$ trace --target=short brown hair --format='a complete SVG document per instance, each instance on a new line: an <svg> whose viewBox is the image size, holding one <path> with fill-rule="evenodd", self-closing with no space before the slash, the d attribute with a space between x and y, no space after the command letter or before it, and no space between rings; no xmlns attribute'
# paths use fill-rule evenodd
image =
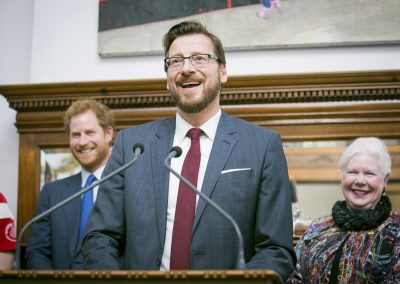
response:
<svg viewBox="0 0 400 284"><path fill-rule="evenodd" d="M185 21L171 27L168 32L164 36L162 42L163 44L165 57L168 57L169 50L171 45L175 39L181 36L193 34L202 34L208 37L212 41L214 48L215 55L217 56L221 64L226 65L225 55L223 46L219 38L213 34L208 31L205 26L203 26L200 22L196 21ZM164 65L164 70L167 71L167 67L168 66Z"/></svg>
<svg viewBox="0 0 400 284"><path fill-rule="evenodd" d="M110 126L115 130L115 122L112 114L109 108L105 105L92 99L86 99L84 100L78 100L72 103L66 111L64 118L64 126L65 130L69 135L70 129L70 122L72 117L76 115L81 114L89 110L94 112L98 120L100 126L105 130Z"/></svg>

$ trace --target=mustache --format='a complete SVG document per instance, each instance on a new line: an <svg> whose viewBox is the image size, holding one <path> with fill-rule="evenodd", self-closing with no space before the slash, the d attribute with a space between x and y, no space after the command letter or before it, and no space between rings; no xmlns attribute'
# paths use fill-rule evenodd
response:
<svg viewBox="0 0 400 284"><path fill-rule="evenodd" d="M180 75L180 78L179 76L176 82L178 84L182 84L187 82L190 81L202 82L202 79L197 76L189 75Z"/></svg>

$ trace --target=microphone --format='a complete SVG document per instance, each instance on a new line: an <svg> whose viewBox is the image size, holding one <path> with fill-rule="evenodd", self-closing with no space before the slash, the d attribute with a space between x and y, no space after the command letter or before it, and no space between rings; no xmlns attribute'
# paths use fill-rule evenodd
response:
<svg viewBox="0 0 400 284"><path fill-rule="evenodd" d="M83 194L109 179L132 165L137 161L139 157L144 151L144 145L140 143L136 143L133 147L134 155L133 159L128 163L122 166L104 177L100 180L95 182L64 200L55 205L38 215L33 218L25 224L19 233L16 243L15 258L13 266L13 269L20 270L20 264L21 242L22 238L27 228L33 223L39 220L48 215L57 209L61 207L75 199L83 195Z"/></svg>
<svg viewBox="0 0 400 284"><path fill-rule="evenodd" d="M165 160L164 159L164 164L168 169L171 172L187 186L195 193L201 197L206 203L210 205L233 225L234 229L235 229L238 241L238 248L237 263L236 265L237 269L246 269L244 258L243 242L243 238L240 230L238 225L234 219L224 210L221 207L200 191L184 177L178 173L170 167L170 159L179 157L182 153L182 149L178 146L171 147L171 149L169 154Z"/></svg>

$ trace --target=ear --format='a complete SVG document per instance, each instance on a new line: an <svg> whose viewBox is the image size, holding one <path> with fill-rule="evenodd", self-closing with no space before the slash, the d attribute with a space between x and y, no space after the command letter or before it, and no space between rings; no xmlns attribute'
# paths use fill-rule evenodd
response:
<svg viewBox="0 0 400 284"><path fill-rule="evenodd" d="M389 174L387 174L384 179L384 185L382 194L384 195L388 184L389 178Z"/></svg>
<svg viewBox="0 0 400 284"><path fill-rule="evenodd" d="M108 126L105 130L105 138L108 144L111 145L114 137L114 129L110 126Z"/></svg>
<svg viewBox="0 0 400 284"><path fill-rule="evenodd" d="M222 84L226 83L228 79L227 70L225 65L224 64L220 64L220 71L219 69L220 75L220 79Z"/></svg>

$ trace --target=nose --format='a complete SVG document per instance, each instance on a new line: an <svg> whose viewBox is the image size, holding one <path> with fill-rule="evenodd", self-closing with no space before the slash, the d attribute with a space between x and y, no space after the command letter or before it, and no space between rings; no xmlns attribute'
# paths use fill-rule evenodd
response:
<svg viewBox="0 0 400 284"><path fill-rule="evenodd" d="M356 178L356 183L359 184L365 185L367 183L364 175L362 174L358 174Z"/></svg>
<svg viewBox="0 0 400 284"><path fill-rule="evenodd" d="M185 74L189 73L194 72L195 69L189 59L190 58L185 58L183 62L183 64L181 68L181 73Z"/></svg>
<svg viewBox="0 0 400 284"><path fill-rule="evenodd" d="M88 142L87 136L84 134L82 134L79 138L79 145L86 145Z"/></svg>

